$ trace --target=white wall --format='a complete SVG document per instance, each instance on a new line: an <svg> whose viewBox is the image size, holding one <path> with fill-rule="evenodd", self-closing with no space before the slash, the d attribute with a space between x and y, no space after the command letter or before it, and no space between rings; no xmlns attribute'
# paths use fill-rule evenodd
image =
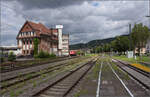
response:
<svg viewBox="0 0 150 97"><path fill-rule="evenodd" d="M63 54L61 53L62 47L62 33L63 25L56 25L56 27L58 30L58 48L59 50L58 55L61 56Z"/></svg>
<svg viewBox="0 0 150 97"><path fill-rule="evenodd" d="M62 55L67 56L69 55L69 37L65 35L63 35L62 40L63 40L62 43Z"/></svg>
<svg viewBox="0 0 150 97"><path fill-rule="evenodd" d="M19 41L19 45L21 48L22 44L22 41L20 39Z"/></svg>
<svg viewBox="0 0 150 97"><path fill-rule="evenodd" d="M58 49L62 49L62 29L58 29L58 30L59 35L58 33L59 42Z"/></svg>

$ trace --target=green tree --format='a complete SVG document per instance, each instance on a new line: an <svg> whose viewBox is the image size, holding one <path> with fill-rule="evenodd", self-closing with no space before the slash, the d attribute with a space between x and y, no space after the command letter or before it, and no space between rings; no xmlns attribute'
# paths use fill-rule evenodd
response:
<svg viewBox="0 0 150 97"><path fill-rule="evenodd" d="M143 24L141 23L139 24L135 24L133 29L132 30L131 35L134 48L135 50L137 47L138 55L140 55L141 48L145 47L147 41L150 36L150 34L149 30L147 26L143 26Z"/></svg>
<svg viewBox="0 0 150 97"><path fill-rule="evenodd" d="M122 53L123 52L127 52L125 51L129 50L129 42L130 42L127 36L119 36L118 38L117 36L115 40L111 42L111 46L113 49L113 51L118 51L121 55Z"/></svg>
<svg viewBox="0 0 150 97"><path fill-rule="evenodd" d="M111 46L111 45L107 43L107 45L106 43L103 47L104 52L110 52Z"/></svg>
<svg viewBox="0 0 150 97"><path fill-rule="evenodd" d="M35 57L38 53L38 48L39 40L40 39L36 38L34 40L34 55Z"/></svg>
<svg viewBox="0 0 150 97"><path fill-rule="evenodd" d="M12 52L10 52L8 56L8 61L12 61L16 60L16 55Z"/></svg>

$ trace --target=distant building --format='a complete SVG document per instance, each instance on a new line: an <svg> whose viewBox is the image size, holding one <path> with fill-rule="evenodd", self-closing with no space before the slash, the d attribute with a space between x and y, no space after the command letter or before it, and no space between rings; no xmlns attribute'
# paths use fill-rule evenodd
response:
<svg viewBox="0 0 150 97"><path fill-rule="evenodd" d="M16 46L0 46L0 52L4 54L10 54L8 53L12 52L16 55L17 55L21 54L20 50L21 49Z"/></svg>
<svg viewBox="0 0 150 97"><path fill-rule="evenodd" d="M146 48L144 47L140 49L140 54L145 54L146 52ZM135 51L135 53L138 53L138 48L136 48Z"/></svg>
<svg viewBox="0 0 150 97"><path fill-rule="evenodd" d="M146 47L146 53L150 53L150 38L147 42Z"/></svg>
<svg viewBox="0 0 150 97"><path fill-rule="evenodd" d="M47 52L51 54L53 53L60 56L62 55L62 30L63 26L61 25L56 25L56 28L50 28L50 29L46 27L42 24L40 23L36 23L28 21L26 21L24 25L22 27L17 36L17 42L18 46L20 49L21 54L24 55L32 55L33 53L34 48L34 44L33 42L35 38L38 38L39 42L38 47L38 52L42 50L42 51Z"/></svg>
<svg viewBox="0 0 150 97"><path fill-rule="evenodd" d="M140 49L140 53L143 54L150 53L150 39L148 39L145 47L144 47ZM138 53L138 51L136 47L135 53Z"/></svg>
<svg viewBox="0 0 150 97"><path fill-rule="evenodd" d="M62 55L64 56L68 56L69 54L69 34L63 34L62 37Z"/></svg>

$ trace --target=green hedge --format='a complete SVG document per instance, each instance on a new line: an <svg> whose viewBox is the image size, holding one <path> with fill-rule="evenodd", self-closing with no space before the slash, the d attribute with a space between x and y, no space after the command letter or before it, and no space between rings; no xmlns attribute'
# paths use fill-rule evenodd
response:
<svg viewBox="0 0 150 97"><path fill-rule="evenodd" d="M36 54L34 57L37 58L53 58L57 56L54 54L49 54L48 52L40 51L37 56Z"/></svg>

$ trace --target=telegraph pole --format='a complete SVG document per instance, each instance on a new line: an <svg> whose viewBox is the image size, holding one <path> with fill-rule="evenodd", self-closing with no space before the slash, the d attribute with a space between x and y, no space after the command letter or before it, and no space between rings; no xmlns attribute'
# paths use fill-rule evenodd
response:
<svg viewBox="0 0 150 97"><path fill-rule="evenodd" d="M131 24L129 24L129 34L130 46L129 50L131 51L132 49L132 45L131 32Z"/></svg>
<svg viewBox="0 0 150 97"><path fill-rule="evenodd" d="M149 11L148 16L145 17L148 17L149 23L149 31L150 29L150 0L149 0L148 9Z"/></svg>

